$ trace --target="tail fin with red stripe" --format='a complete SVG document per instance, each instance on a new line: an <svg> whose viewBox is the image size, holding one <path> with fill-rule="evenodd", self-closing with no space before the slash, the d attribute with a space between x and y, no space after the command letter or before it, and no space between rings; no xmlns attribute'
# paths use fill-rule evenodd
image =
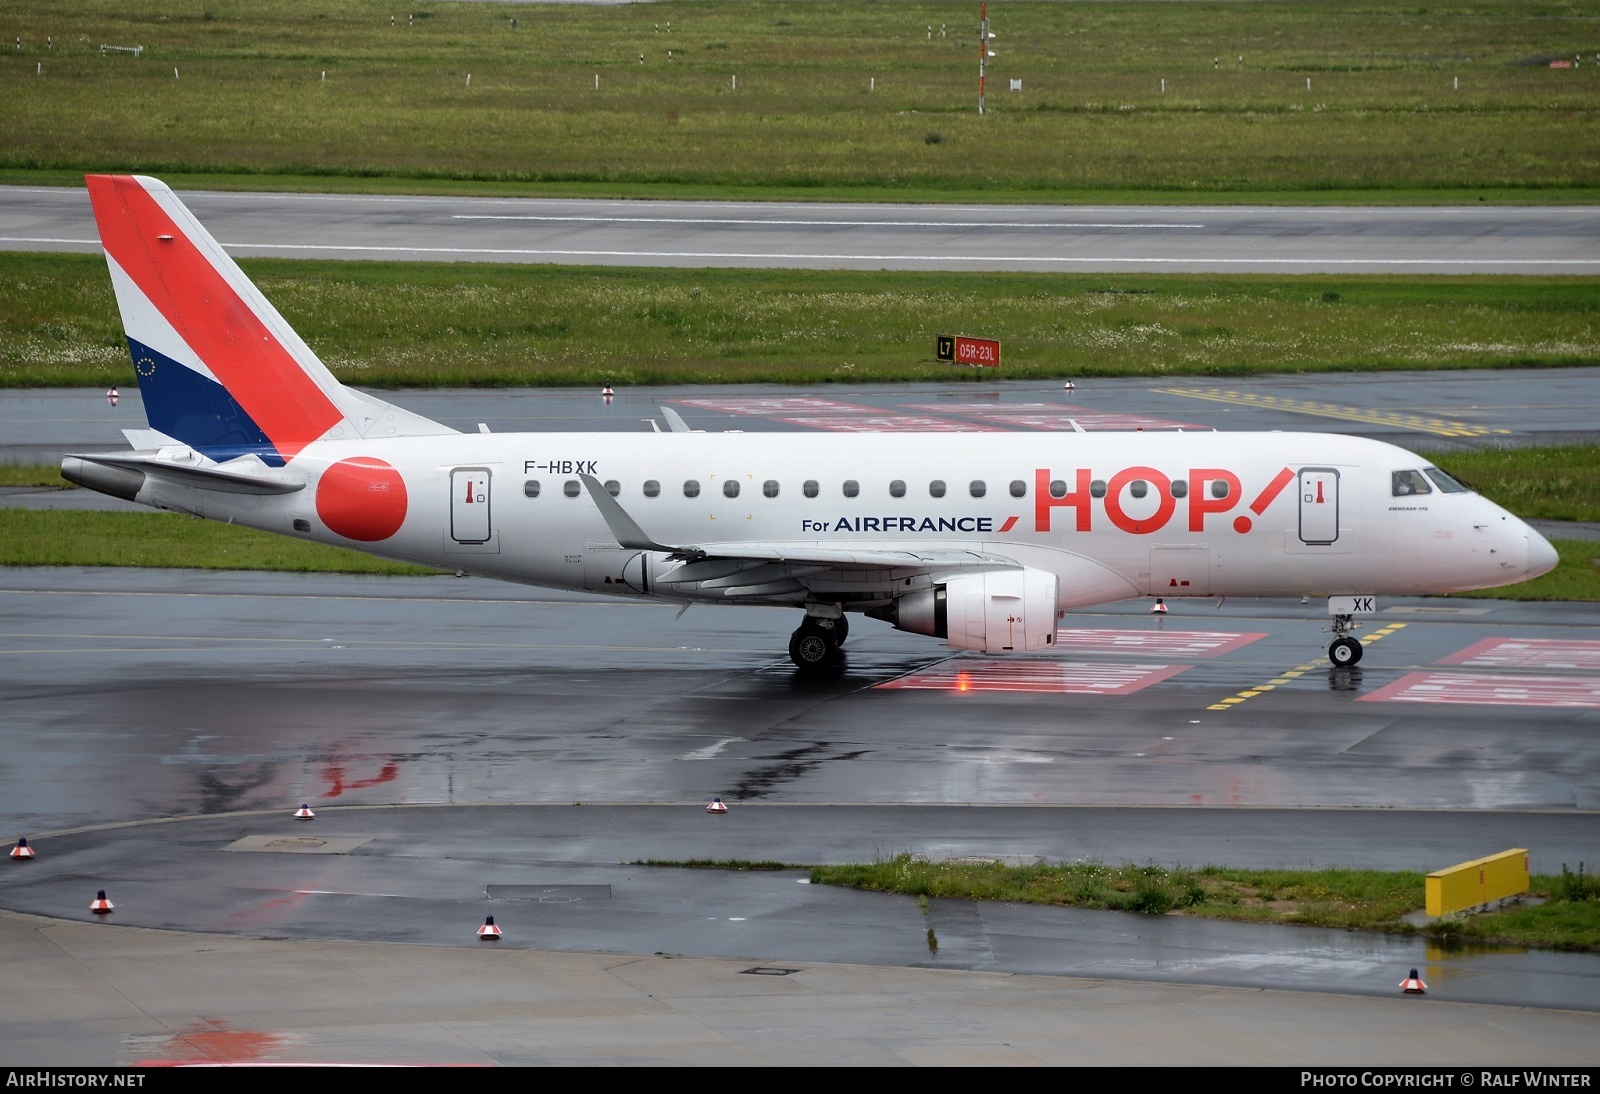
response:
<svg viewBox="0 0 1600 1094"><path fill-rule="evenodd" d="M149 177L91 175L86 180L150 426L218 462L253 453L272 466L283 466L312 442L323 439L445 434L456 431L342 385L164 183Z"/></svg>

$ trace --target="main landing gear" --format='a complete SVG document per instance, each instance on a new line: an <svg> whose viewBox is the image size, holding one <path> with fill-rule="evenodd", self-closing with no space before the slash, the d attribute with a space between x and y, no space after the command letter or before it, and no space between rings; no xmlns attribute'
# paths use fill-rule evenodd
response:
<svg viewBox="0 0 1600 1094"><path fill-rule="evenodd" d="M789 654L796 667L804 672L820 671L830 666L835 660L848 634L848 622L842 615L837 619L827 619L808 615L799 628L792 634L789 645Z"/></svg>
<svg viewBox="0 0 1600 1094"><path fill-rule="evenodd" d="M1333 616L1333 631L1336 636L1328 648L1328 656L1332 664L1338 668L1347 668L1356 665L1361 659L1365 649L1359 641L1349 636L1352 626L1352 616L1347 614Z"/></svg>

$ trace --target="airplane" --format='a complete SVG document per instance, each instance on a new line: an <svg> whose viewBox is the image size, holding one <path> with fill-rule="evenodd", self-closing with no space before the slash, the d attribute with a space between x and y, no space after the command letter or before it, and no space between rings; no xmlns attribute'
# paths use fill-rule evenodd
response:
<svg viewBox="0 0 1600 1094"><path fill-rule="evenodd" d="M1416 454L1375 440L1329 434L1192 432L903 434L705 433L664 407L669 430L646 433L464 433L341 384L164 183L144 176L89 175L86 180L150 428L126 431L133 451L66 455L62 476L87 488L154 507L493 579L669 602L788 606L802 613L788 652L802 672L833 667L856 614L963 649L995 654L1049 649L1066 613L1129 598L1328 597L1334 667L1361 660L1354 617L1375 611L1377 596L1435 594L1515 584L1553 569L1558 555L1540 533Z"/></svg>

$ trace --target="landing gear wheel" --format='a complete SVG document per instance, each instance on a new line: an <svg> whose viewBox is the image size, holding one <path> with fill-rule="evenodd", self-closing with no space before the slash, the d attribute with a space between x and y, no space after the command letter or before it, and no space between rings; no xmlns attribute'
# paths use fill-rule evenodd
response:
<svg viewBox="0 0 1600 1094"><path fill-rule="evenodd" d="M837 619L832 620L813 618L808 618L806 626L816 627L824 632L835 647L841 647L848 636L849 626L847 618L842 615Z"/></svg>
<svg viewBox="0 0 1600 1094"><path fill-rule="evenodd" d="M832 635L819 628L804 624L794 632L789 642L789 654L796 667L804 672L815 672L826 668L835 658L839 647L832 641Z"/></svg>
<svg viewBox="0 0 1600 1094"><path fill-rule="evenodd" d="M1360 662L1364 651L1362 644L1357 640L1347 637L1340 637L1333 641L1328 648L1328 655L1330 660L1335 667L1344 668L1351 667Z"/></svg>

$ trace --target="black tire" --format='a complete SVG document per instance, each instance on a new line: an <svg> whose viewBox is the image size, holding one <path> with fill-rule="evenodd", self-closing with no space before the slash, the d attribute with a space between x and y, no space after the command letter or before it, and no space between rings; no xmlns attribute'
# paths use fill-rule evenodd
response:
<svg viewBox="0 0 1600 1094"><path fill-rule="evenodd" d="M818 628L803 625L792 634L789 645L789 655L796 667L804 672L820 671L831 664L837 653L837 647L831 640L831 636Z"/></svg>
<svg viewBox="0 0 1600 1094"><path fill-rule="evenodd" d="M1354 666L1362 659L1364 648L1360 642L1348 637L1341 637L1331 643L1328 650L1329 659L1335 667L1346 668Z"/></svg>

